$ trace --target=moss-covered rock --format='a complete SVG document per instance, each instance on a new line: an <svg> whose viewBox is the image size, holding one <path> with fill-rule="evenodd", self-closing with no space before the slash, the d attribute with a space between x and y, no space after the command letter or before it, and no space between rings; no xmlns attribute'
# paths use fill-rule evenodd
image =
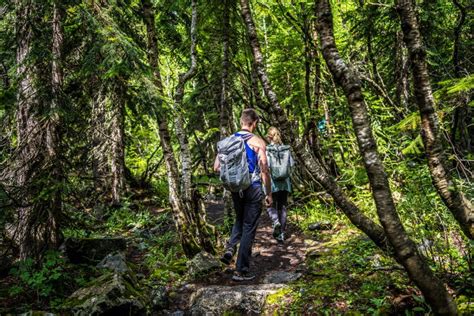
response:
<svg viewBox="0 0 474 316"><path fill-rule="evenodd" d="M80 289L72 294L67 300L63 306L64 311L72 312L75 315L141 315L146 313L146 308L148 304L148 296L138 288L135 278L131 272L126 274L114 273L109 273L105 274L91 282L88 286Z"/></svg>
<svg viewBox="0 0 474 316"><path fill-rule="evenodd" d="M188 271L188 275L192 278L201 277L220 269L221 269L222 265L220 261L209 253L203 251L199 253L191 260L187 264Z"/></svg>
<svg viewBox="0 0 474 316"><path fill-rule="evenodd" d="M131 271L130 267L127 263L125 256L122 252L118 252L118 253L109 254L96 266L99 268L104 269L108 269L114 272L119 273L127 273Z"/></svg>
<svg viewBox="0 0 474 316"><path fill-rule="evenodd" d="M199 289L191 295L189 313L192 315L254 315L269 314L265 307L266 305L266 300L268 296L276 293L285 287L283 284L260 284L256 285L220 286L210 286Z"/></svg>

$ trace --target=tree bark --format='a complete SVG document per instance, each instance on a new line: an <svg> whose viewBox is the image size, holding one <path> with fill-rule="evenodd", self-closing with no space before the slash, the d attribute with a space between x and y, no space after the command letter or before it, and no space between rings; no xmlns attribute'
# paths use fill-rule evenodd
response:
<svg viewBox="0 0 474 316"><path fill-rule="evenodd" d="M91 148L90 152L94 184L97 191L100 192L106 187L106 180L108 173L107 166L107 140L105 135L107 134L106 129L106 102L107 104L106 88L100 85L92 94L92 104L90 124L90 138Z"/></svg>
<svg viewBox="0 0 474 316"><path fill-rule="evenodd" d="M230 132L229 121L229 114L233 110L229 107L228 98L228 81L230 61L230 42L229 35L231 27L229 14L230 8L230 0L223 0L223 11L222 34L222 48L223 52L222 63L221 84L220 103L220 119L219 124L220 136L220 140L228 136Z"/></svg>
<svg viewBox="0 0 474 316"><path fill-rule="evenodd" d="M175 122L176 134L180 145L182 174L181 177L181 191L182 199L187 203L191 203L192 199L192 164L191 153L189 147L188 136L185 129L182 111L183 104L184 90L186 83L196 75L197 71L196 34L197 30L197 4L195 0L192 0L192 14L190 31L191 43L190 53L191 61L191 65L187 72L180 74L177 87L176 86L175 101L175 111L177 111Z"/></svg>
<svg viewBox="0 0 474 316"><path fill-rule="evenodd" d="M10 79L8 73L8 69L7 65L3 62L0 62L1 67L0 74L1 79L2 77L3 89L5 90L9 89L10 85Z"/></svg>
<svg viewBox="0 0 474 316"><path fill-rule="evenodd" d="M401 26L404 34L404 39L409 52L416 101L418 105L421 118L421 134L427 156L428 164L434 186L445 204L458 222L462 230L467 237L472 240L474 237L474 206L457 187L453 181L449 171L446 167L444 154L438 120L435 109L434 101L426 61L426 52L423 46L416 15L412 2L409 0L398 0L396 3L401 22Z"/></svg>
<svg viewBox="0 0 474 316"><path fill-rule="evenodd" d="M406 47L403 41L403 36L402 32L397 32L396 45L396 53L395 62L394 69L395 67L396 89L396 101L401 107L402 111L409 112L409 95L410 87L408 78L409 74L409 69L407 57Z"/></svg>
<svg viewBox="0 0 474 316"><path fill-rule="evenodd" d="M252 50L254 61L259 79L262 84L265 94L269 101L269 105L267 109L271 115L273 123L278 126L282 133L282 138L285 143L291 144L297 160L306 174L307 174L315 181L321 184L332 196L336 204L348 217L354 225L365 233L380 247L384 249L388 249L388 247L382 227L374 222L360 211L354 203L348 199L332 177L325 171L317 160L303 145L297 138L286 114L281 107L274 91L273 90L265 69L256 30L249 6L248 0L241 0L241 11L244 22L246 26L250 45Z"/></svg>
<svg viewBox="0 0 474 316"><path fill-rule="evenodd" d="M202 248L207 251L213 253L215 252L211 237L215 234L213 227L207 224L204 216L202 207L196 209L192 209L192 203L185 203L181 198L180 185L180 181L177 162L172 148L171 137L168 126L168 119L166 113L163 109L161 103L157 103L155 110L154 108L159 127L159 135L167 172L169 188L169 200L173 210L173 216L182 247L186 256L190 258L199 252ZM154 83L160 95L164 95L163 86L158 61L158 52L157 39L155 25L155 16L152 5L151 0L142 0L142 10L143 18L147 31L147 53L150 66L152 68Z"/></svg>
<svg viewBox="0 0 474 316"><path fill-rule="evenodd" d="M329 0L317 0L318 12L318 28L320 35L323 55L330 70L335 80L342 88L348 101L352 118L353 126L369 179L379 218L387 237L395 252L396 259L404 266L410 277L420 289L435 313L440 314L452 315L456 314L456 306L442 282L434 276L426 261L418 252L416 246L406 233L395 208L387 176L378 153L360 83L357 73L348 67L340 56L336 46L333 29L332 15Z"/></svg>
<svg viewBox="0 0 474 316"><path fill-rule="evenodd" d="M120 205L121 198L124 187L125 167L125 138L124 134L125 122L125 87L124 83L121 82L119 77L112 99L112 107L111 111L112 113L110 131L111 150L110 151L110 171L111 181L110 185L111 193L112 205Z"/></svg>
<svg viewBox="0 0 474 316"><path fill-rule="evenodd" d="M459 103L454 110L453 121L451 131L450 139L456 155L458 155L462 159L466 152L469 152L471 139L469 133L469 129L474 130L474 124L471 123L471 117L470 112L472 111L469 107L470 97L468 93L461 95L458 97ZM454 31L453 56L453 62L454 74L456 78L461 78L463 74L462 73L464 69L461 65L459 50L460 50L461 42L462 29L465 23L468 12L465 7L461 4L459 0L453 0L453 3L459 11L458 21ZM453 165L459 170L462 170L464 167L457 158ZM459 131L459 141L456 140L458 131ZM470 164L468 161L467 163L468 167Z"/></svg>
<svg viewBox="0 0 474 316"><path fill-rule="evenodd" d="M45 82L39 78L37 62L31 55L35 42L39 40L34 32L44 26L38 18L39 5L34 1L27 2L18 0L15 4L16 8L17 74L19 78L17 98L18 102L17 115L17 130L18 158L14 167L13 181L20 190L18 200L21 204L16 212L15 222L10 226L8 235L12 238L18 247L20 260L32 257L39 258L45 249L57 247L62 239L58 224L61 213L61 197L58 185L60 170L57 164L58 129L58 118L54 114L46 120L40 120L42 111L58 110L52 107L58 106L55 95L51 104L39 98L40 82ZM53 59L59 61L62 44L62 36L58 11L54 11L53 29L57 32L53 36ZM60 89L62 77L59 64L55 63L52 69L53 73L52 84L53 89Z"/></svg>

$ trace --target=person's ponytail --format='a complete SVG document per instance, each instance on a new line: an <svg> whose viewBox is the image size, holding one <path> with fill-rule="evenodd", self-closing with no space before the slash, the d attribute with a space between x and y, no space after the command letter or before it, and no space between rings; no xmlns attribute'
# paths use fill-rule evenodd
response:
<svg viewBox="0 0 474 316"><path fill-rule="evenodd" d="M268 136L274 144L281 145L282 143L280 131L275 127L270 127L268 131Z"/></svg>

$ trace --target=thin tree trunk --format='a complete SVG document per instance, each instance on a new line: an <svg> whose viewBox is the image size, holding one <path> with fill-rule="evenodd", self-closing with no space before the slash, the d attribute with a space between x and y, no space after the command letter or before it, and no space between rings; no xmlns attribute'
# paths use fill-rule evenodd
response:
<svg viewBox="0 0 474 316"><path fill-rule="evenodd" d="M349 104L355 133L357 138L360 151L362 155L376 205L378 216L388 239L393 247L397 261L403 265L411 278L420 289L435 313L440 314L452 315L456 314L456 306L442 282L434 276L426 261L418 252L416 246L406 233L396 210L389 184L388 179L378 153L376 143L372 131L366 105L363 96L359 79L355 70L349 68L341 58L337 49L333 32L332 15L329 0L317 0L318 12L318 23L323 55L330 70L335 80L343 89Z"/></svg>
<svg viewBox="0 0 474 316"><path fill-rule="evenodd" d="M396 102L400 105L403 112L409 112L409 94L410 89L408 77L409 75L409 69L408 65L407 54L405 45L403 41L403 34L400 30L398 33L397 31L396 46L396 51L395 62L394 69L395 67L396 89Z"/></svg>
<svg viewBox="0 0 474 316"><path fill-rule="evenodd" d="M106 186L106 178L108 173L107 168L107 144L105 134L106 136L106 106L107 100L105 87L98 87L96 91L93 92L92 97L92 106L90 124L90 138L91 148L90 152L91 158L92 170L95 188L99 192L103 191Z"/></svg>
<svg viewBox="0 0 474 316"><path fill-rule="evenodd" d="M223 7L222 39L223 58L222 61L221 86L220 101L220 120L219 124L220 134L220 140L230 135L231 132L230 127L230 114L232 114L232 109L228 101L228 82L230 62L230 41L229 34L231 29L230 20L230 0L224 0ZM233 216L233 211L231 195L230 191L224 189L223 195L224 207L224 212L227 222L232 222Z"/></svg>
<svg viewBox="0 0 474 316"><path fill-rule="evenodd" d="M171 138L168 126L168 119L166 113L162 108L161 104L157 104L155 110L156 116L159 126L159 133L162 149L167 171L169 190L169 200L173 210L173 216L182 247L187 257L192 257L200 251L201 247L205 250L212 253L215 251L211 240L214 233L213 228L206 223L202 208L199 208L195 214L191 207L191 203L184 203L181 198L179 173L177 164L172 147ZM155 23L155 16L152 5L151 0L142 0L143 17L147 30L148 59L154 75L154 83L160 95L164 95L163 86L158 63L158 50Z"/></svg>
<svg viewBox="0 0 474 316"><path fill-rule="evenodd" d="M220 131L220 140L228 136L230 132L229 129L229 114L233 109L229 108L228 97L228 81L230 61L230 56L229 33L231 28L230 21L229 13L230 9L230 0L224 0L223 7L222 37L222 46L223 54L222 65L221 82L220 105L220 123L219 127Z"/></svg>
<svg viewBox="0 0 474 316"><path fill-rule="evenodd" d="M192 200L192 166L191 155L189 147L188 136L185 130L184 121L181 112L184 93L184 88L187 82L195 76L197 71L196 35L197 29L197 4L195 0L192 0L192 9L191 28L190 32L191 42L190 54L191 60L191 65L187 72L181 74L180 73L175 95L175 108L178 112L175 122L176 134L180 145L182 170L181 181L181 193L183 198L186 203L190 203Z"/></svg>
<svg viewBox="0 0 474 316"><path fill-rule="evenodd" d="M302 26L303 31L304 51L305 78L305 97L308 109L312 107L311 90L310 86L311 76L311 64L312 52L311 45L310 28L308 20L306 14L303 21L303 28Z"/></svg>
<svg viewBox="0 0 474 316"><path fill-rule="evenodd" d="M259 80L257 71L257 67L254 61L251 64L250 74L252 93L254 95L255 103L258 107L264 108L268 108L268 105L262 99L261 94L259 90Z"/></svg>
<svg viewBox="0 0 474 316"><path fill-rule="evenodd" d="M8 68L4 62L0 62L1 68L0 72L0 76L2 79L3 86L4 90L5 90L9 89L10 85L10 79L8 73Z"/></svg>
<svg viewBox="0 0 474 316"><path fill-rule="evenodd" d="M453 3L459 11L459 16L457 24L454 31L454 37L453 58L454 72L456 77L458 78L461 76L462 68L460 63L459 52L460 45L461 39L461 35L462 29L466 20L467 12L466 8L457 0L453 0Z"/></svg>
<svg viewBox="0 0 474 316"><path fill-rule="evenodd" d="M311 57L313 61L314 65L314 75L313 108L318 111L320 105L321 99L322 94L321 93L322 74L321 69L321 64L319 54L319 48L317 44L318 42L318 35L317 30L315 25L312 25L312 29L311 40L315 43L311 53Z"/></svg>
<svg viewBox="0 0 474 316"><path fill-rule="evenodd" d="M125 102L124 97L125 91L125 87L122 82L118 82L114 92L111 112L112 112L110 131L111 150L110 155L110 171L111 181L110 185L111 193L112 205L120 205L122 192L124 188L125 166L125 141L124 137L125 119Z"/></svg>
<svg viewBox="0 0 474 316"><path fill-rule="evenodd" d="M444 154L438 120L435 109L434 101L425 57L426 52L423 46L416 16L412 2L409 0L397 0L397 6L400 17L405 40L409 53L413 77L415 97L418 105L421 118L421 134L425 148L429 168L434 186L445 204L458 222L465 235L470 239L474 239L474 206L457 187L453 181L449 171L446 167Z"/></svg>
<svg viewBox="0 0 474 316"><path fill-rule="evenodd" d="M315 181L321 184L332 196L336 204L348 217L354 225L365 233L379 246L384 249L388 249L387 242L382 227L363 214L352 201L350 201L333 179L322 167L318 161L308 152L297 138L287 117L280 105L276 95L273 90L265 69L256 30L249 6L248 0L241 0L241 11L244 22L246 26L250 45L252 49L253 56L259 78L269 102L268 110L275 125L278 126L282 133L282 138L285 143L291 144L297 160L301 165L303 170Z"/></svg>
<svg viewBox="0 0 474 316"><path fill-rule="evenodd" d="M470 98L468 93L458 96L459 104L455 109L454 113L450 139L456 155L458 155L462 160L466 150L469 151L469 142L471 141L469 137L469 128L473 129L471 122L471 118L469 114L470 110L468 106ZM453 56L453 62L454 74L456 78L461 78L463 69L462 70L459 54L461 43L461 39L462 29L466 21L467 11L465 7L461 4L459 0L453 0L453 3L459 11L458 21L454 31ZM462 170L464 166L456 159L454 165L458 170ZM459 130L459 142L455 139Z"/></svg>
<svg viewBox="0 0 474 316"><path fill-rule="evenodd" d="M52 32L53 36L52 51L52 68L51 76L52 98L50 116L47 125L46 143L48 151L48 164L51 173L50 184L53 189L51 193L51 199L48 213L54 220L51 227L55 234L60 236L59 228L56 222L60 219L62 212L62 187L61 182L63 178L63 168L59 154L61 139L60 129L61 121L59 113L63 105L63 96L62 94L63 80L62 52L64 44L64 35L63 22L65 14L64 8L60 1L55 0L53 4L53 15Z"/></svg>

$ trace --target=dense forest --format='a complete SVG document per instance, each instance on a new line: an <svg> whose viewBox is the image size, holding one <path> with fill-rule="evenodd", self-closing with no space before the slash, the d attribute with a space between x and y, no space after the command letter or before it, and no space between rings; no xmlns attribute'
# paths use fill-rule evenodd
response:
<svg viewBox="0 0 474 316"><path fill-rule="evenodd" d="M474 88L474 6L469 0L204 0L64 0L0 0L0 314L18 314L33 311L80 315L323 314L474 314L474 104L472 99ZM271 125L280 129L283 143L290 145L296 164L290 179L294 183L288 209L291 237L282 246L267 236L268 218L263 209L253 252L253 268L260 272L255 281L243 285L231 283L228 269L218 262L235 215L228 195L213 168L217 142L240 129L240 114L244 108L255 108L261 120L255 133L264 139ZM270 281L285 275L286 280Z"/></svg>

